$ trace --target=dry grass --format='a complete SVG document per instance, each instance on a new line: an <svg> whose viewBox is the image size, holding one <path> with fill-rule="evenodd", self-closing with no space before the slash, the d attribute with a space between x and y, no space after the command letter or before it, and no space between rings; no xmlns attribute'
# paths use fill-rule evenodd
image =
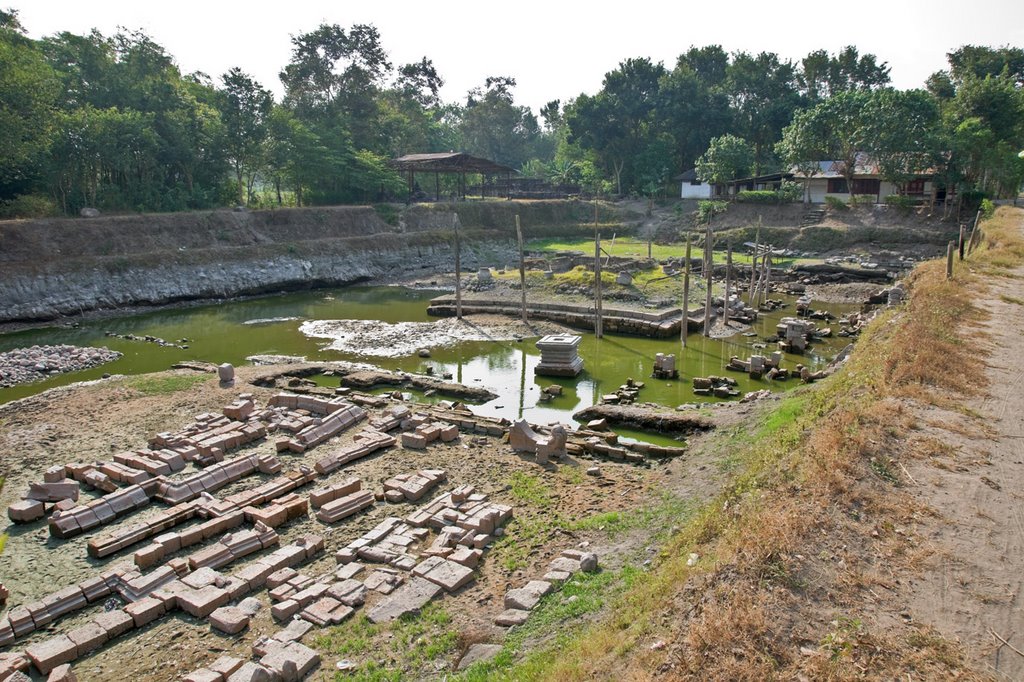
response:
<svg viewBox="0 0 1024 682"><path fill-rule="evenodd" d="M785 418L766 416L761 433L738 458L743 463L735 482L676 536L671 539L656 570L633 587L605 621L562 646L551 664L521 679L575 680L636 678L638 669L670 678L711 680L814 679L978 679L958 645L925 628L908 635L876 624L869 609L899 609L885 600L894 573L921 570L930 551L912 536L917 520L933 512L920 507L903 487L908 476L899 461L905 457L946 455L940 441L906 435L919 425L912 411L915 403L955 407L962 397L975 394L985 386L985 364L978 347L983 340L971 330L985 315L971 303L983 284L981 275L1003 271L1024 261L1024 244L1019 235L1020 214L1002 208L986 223L984 243L948 282L941 263L926 263L915 270L910 283L911 299L904 310L881 314L862 336L855 352L844 370L810 391L785 399L779 411ZM674 643L659 653L651 653L655 637ZM703 557L694 568L685 563L690 551ZM961 422L952 429L965 435L971 430Z"/></svg>

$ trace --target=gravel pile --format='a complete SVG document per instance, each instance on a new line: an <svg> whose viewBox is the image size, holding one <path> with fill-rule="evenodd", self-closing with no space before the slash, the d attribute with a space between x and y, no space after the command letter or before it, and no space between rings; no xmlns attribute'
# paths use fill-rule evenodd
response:
<svg viewBox="0 0 1024 682"><path fill-rule="evenodd" d="M46 345L12 350L0 354L0 388L8 388L19 384L38 381L57 374L81 370L100 365L121 357L122 353L103 348L80 347L69 345Z"/></svg>

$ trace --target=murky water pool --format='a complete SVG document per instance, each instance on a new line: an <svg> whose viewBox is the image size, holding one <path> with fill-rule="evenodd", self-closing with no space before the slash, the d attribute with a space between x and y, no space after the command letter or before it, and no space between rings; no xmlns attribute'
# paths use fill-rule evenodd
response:
<svg viewBox="0 0 1024 682"><path fill-rule="evenodd" d="M745 358L754 352L761 336L772 334L779 318L792 313L790 308L763 315L753 329L757 337L736 336L718 341L691 333L682 362L676 361L684 380L662 381L649 378L656 352L681 354L680 340L608 335L600 341L585 333L579 351L585 363L584 373L572 379L535 377L533 371L540 358L533 339L462 343L449 347L432 349L432 357L370 358L327 349L328 340L305 337L298 329L302 321L324 319L376 319L388 322L427 321L426 303L440 292L393 287L348 287L157 311L82 323L79 327L44 328L0 335L0 351L34 345L66 343L83 346L105 346L125 354L120 360L88 370L56 376L41 382L0 389L0 403L69 383L98 378L105 373L138 374L166 370L174 363L187 360L242 365L248 355L269 354L304 356L312 361L350 360L370 362L387 369L424 373L431 366L436 377L448 372L459 382L486 387L500 396L473 409L480 414L527 419L535 423L569 420L571 413L596 403L602 394L612 392L629 377L646 382L639 399L669 405L714 399L693 396L690 377L725 373L724 364L732 354ZM815 368L829 361L848 341L842 338L820 340L805 356L786 356L784 367L792 368L798 361ZM738 381L740 393L761 389L784 390L797 386L797 382L755 381L740 373L727 373ZM105 336L107 331L140 337L148 335L189 346L184 349ZM547 402L540 401L541 390L554 382L564 387L562 395ZM857 306L815 305L841 316Z"/></svg>

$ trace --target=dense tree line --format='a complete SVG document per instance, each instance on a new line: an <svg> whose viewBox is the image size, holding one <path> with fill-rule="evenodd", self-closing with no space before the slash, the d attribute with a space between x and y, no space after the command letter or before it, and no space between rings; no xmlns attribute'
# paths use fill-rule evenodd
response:
<svg viewBox="0 0 1024 682"><path fill-rule="evenodd" d="M429 58L398 66L392 64L376 27L324 25L292 38L292 56L279 73L285 96L279 101L240 67L214 78L202 73L182 74L171 55L142 32L119 31L116 35L60 33L37 40L29 39L15 12L0 12L0 215L74 213L86 205L113 211L172 211L230 205L304 205L375 201L405 195L404 181L386 163L390 158L413 152L460 150L520 169L525 174L608 194L658 194L681 171L696 165L709 180L769 172L817 159L846 159L861 151L875 155L887 176L897 181L925 165L936 168L951 186L992 194L1014 193L1024 175L1024 162L1016 155L1024 145L1024 50L965 46L949 54L948 68L931 76L923 90L897 91L889 87L889 66L849 46L834 55L822 50L793 63L774 54L725 53L718 45L688 49L671 69L645 58L629 58L606 74L600 91L546 104L537 115L514 100L515 78L494 75L454 104L439 99L443 80Z"/></svg>

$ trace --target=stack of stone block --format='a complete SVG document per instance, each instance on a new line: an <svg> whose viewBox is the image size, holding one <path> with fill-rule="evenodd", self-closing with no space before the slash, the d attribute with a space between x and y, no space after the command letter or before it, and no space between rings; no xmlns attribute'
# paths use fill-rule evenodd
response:
<svg viewBox="0 0 1024 682"><path fill-rule="evenodd" d="M676 367L676 358L674 354L670 354L656 353L655 358L654 367L652 372L652 376L657 379L677 379L680 373Z"/></svg>
<svg viewBox="0 0 1024 682"><path fill-rule="evenodd" d="M242 508L246 521L253 523L260 522L271 528L275 528L297 518L306 516L308 512L308 503L306 499L293 493L289 493L261 508L250 505Z"/></svg>
<svg viewBox="0 0 1024 682"><path fill-rule="evenodd" d="M346 430L366 418L366 412L358 406L346 403L345 407L339 408L321 419L316 419L312 424L300 431L293 438L277 440L276 446L278 451L289 450L296 453L302 453L311 448Z"/></svg>
<svg viewBox="0 0 1024 682"><path fill-rule="evenodd" d="M351 494L361 489L361 481L357 478L350 478L345 481L321 487L310 492L309 499L309 503L314 509L318 509L325 504Z"/></svg>
<svg viewBox="0 0 1024 682"><path fill-rule="evenodd" d="M407 521L410 525L420 528L431 526L451 537L445 543L437 548L461 546L471 548L482 549L492 542L504 524L512 518L513 510L510 506L488 502L486 496L475 492L472 486L464 485L435 499L424 507L409 515Z"/></svg>
<svg viewBox="0 0 1024 682"><path fill-rule="evenodd" d="M422 415L418 415L402 421L403 427L407 424L415 430L404 432L401 437L403 448L424 449L428 444L437 440L444 442L451 442L459 437L459 427L454 424L440 422L428 423L427 418Z"/></svg>
<svg viewBox="0 0 1024 682"><path fill-rule="evenodd" d="M536 344L537 348L541 351L541 360L535 369L535 374L549 376L564 376L573 377L579 374L583 368L583 361L578 355L578 347L582 339L580 336L565 334L543 336Z"/></svg>
<svg viewBox="0 0 1024 682"><path fill-rule="evenodd" d="M250 597L242 600L237 606L223 606L216 609L210 614L209 619L211 627L226 634L233 635L243 631L248 627L250 620L262 607L261 602L257 599Z"/></svg>
<svg viewBox="0 0 1024 682"><path fill-rule="evenodd" d="M145 506L149 504L150 498L143 486L133 485L105 495L88 503L65 510L58 509L49 517L49 532L54 537L65 539L73 537L98 527Z"/></svg>
<svg viewBox="0 0 1024 682"><path fill-rule="evenodd" d="M443 470L424 469L414 473L400 474L384 481L384 496L389 502L396 503L406 501L418 501L431 490L447 480L447 473Z"/></svg>
<svg viewBox="0 0 1024 682"><path fill-rule="evenodd" d="M87 623L65 634L61 634L29 646L24 652L34 667L45 676L59 666L70 663L136 627L132 616L123 610L113 610L99 615Z"/></svg>
<svg viewBox="0 0 1024 682"><path fill-rule="evenodd" d="M556 586L570 579L573 574L581 571L592 572L597 570L598 562L596 554L577 550L565 550L550 563L543 580L530 580L522 587L509 590L504 597L504 611L495 618L495 624L504 627L519 625L525 622L531 610L540 602L541 598L554 590Z"/></svg>
<svg viewBox="0 0 1024 682"><path fill-rule="evenodd" d="M367 429L357 434L354 438L352 444L333 452L317 461L314 469L321 475L325 475L337 470L346 464L357 459L364 457L377 451L394 445L396 441L394 437L373 429Z"/></svg>
<svg viewBox="0 0 1024 682"><path fill-rule="evenodd" d="M275 469L279 470L280 462L273 456L253 453L210 466L202 471L175 482L162 478L157 485L155 496L159 501L169 504L177 504L194 499L204 492L211 493L229 484L237 481L257 471L273 473Z"/></svg>
<svg viewBox="0 0 1024 682"><path fill-rule="evenodd" d="M463 409L459 409L457 405L449 408L445 408L438 406L426 407L422 409L439 421L456 425L464 433L474 433L498 437L504 434L511 422L504 418L495 418L477 415Z"/></svg>
<svg viewBox="0 0 1024 682"><path fill-rule="evenodd" d="M65 468L61 466L54 466L44 471L44 479L42 483L31 483L27 492L23 495L23 499L9 506L8 511L8 516L14 523L28 523L42 518L47 512L46 504L58 503L62 506L72 505L79 498L80 488L78 480L67 480Z"/></svg>
<svg viewBox="0 0 1024 682"><path fill-rule="evenodd" d="M228 496L221 500L208 500L202 504L201 513L208 516L216 516L230 513L248 507L255 507L285 496L315 480L317 477L314 471L301 464L297 470L291 470L260 485ZM269 466L261 468L262 473L276 473L280 463L273 457L275 465L273 472Z"/></svg>
<svg viewBox="0 0 1024 682"><path fill-rule="evenodd" d="M116 582L116 571L108 571L101 575L57 591L35 602L11 608L4 619L0 621L0 647L6 647L17 639L25 636L77 610L101 600L110 595Z"/></svg>
<svg viewBox="0 0 1024 682"><path fill-rule="evenodd" d="M192 571L202 567L221 568L247 555L279 544L279 536L274 530L261 523L257 523L254 529L238 531L224 535L219 541L208 546L191 555L187 560Z"/></svg>
<svg viewBox="0 0 1024 682"><path fill-rule="evenodd" d="M358 558L375 563L385 563L402 570L410 570L417 564L417 558L409 552L412 546L426 539L430 532L425 529L413 527L394 517L390 517L379 523L376 527L350 543L335 554L336 561L340 564L346 564Z"/></svg>
<svg viewBox="0 0 1024 682"><path fill-rule="evenodd" d="M430 556L412 569L412 574L427 580L441 587L447 592L453 593L474 580L474 572L472 568L451 560L438 556Z"/></svg>
<svg viewBox="0 0 1024 682"><path fill-rule="evenodd" d="M140 522L124 528L119 528L110 535L98 537L89 540L87 547L88 554L94 558L104 558L134 544L162 533L180 524L195 518L199 506L193 501L180 504L159 512Z"/></svg>
<svg viewBox="0 0 1024 682"><path fill-rule="evenodd" d="M138 450L136 451L117 453L113 455L114 462L133 469L144 471L152 476L166 475L183 470L187 464L184 459L179 453L169 450L154 451L150 450Z"/></svg>
<svg viewBox="0 0 1024 682"><path fill-rule="evenodd" d="M266 427L256 422L243 422L210 413L204 413L196 416L195 422L176 432L161 432L149 440L150 449L170 449L180 452L185 459L204 466L221 461L227 451L257 440L266 436Z"/></svg>
<svg viewBox="0 0 1024 682"><path fill-rule="evenodd" d="M113 479L99 469L100 464L73 463L65 464L65 468L67 476L76 480L88 489L95 489L105 492L113 492L119 487Z"/></svg>
<svg viewBox="0 0 1024 682"><path fill-rule="evenodd" d="M233 513L213 518L198 524L193 525L181 531L165 533L155 538L154 542L139 550L134 555L134 562L138 568L147 568L163 561L166 556L224 533L241 525L244 519L244 514L240 510Z"/></svg>
<svg viewBox="0 0 1024 682"><path fill-rule="evenodd" d="M369 491L358 491L327 503L317 512L316 517L323 523L335 523L372 506L375 502L373 494Z"/></svg>
<svg viewBox="0 0 1024 682"><path fill-rule="evenodd" d="M403 421L410 417L410 411L408 407L404 405L399 405L391 408L385 415L372 419L370 422L371 427L379 431L384 432L390 431L399 428Z"/></svg>

